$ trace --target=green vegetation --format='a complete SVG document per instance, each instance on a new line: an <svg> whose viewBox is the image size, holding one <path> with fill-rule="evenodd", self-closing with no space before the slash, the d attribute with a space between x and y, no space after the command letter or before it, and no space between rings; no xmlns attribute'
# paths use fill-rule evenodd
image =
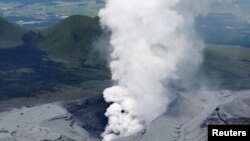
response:
<svg viewBox="0 0 250 141"><path fill-rule="evenodd" d="M101 50L96 48L93 44L102 34L98 19L79 15L72 16L48 28L34 31L22 28L16 25L10 23L2 19L0 21L0 74L0 99L7 99L15 97L36 96L43 94L54 93L59 94L63 92L65 87L78 87L81 83L94 80L110 80L110 72L107 66L106 59ZM200 72L200 78L208 84L212 86L216 86L228 89L250 89L250 48L239 47L235 46L209 45L205 51L205 60ZM76 95L81 96L80 92Z"/></svg>
<svg viewBox="0 0 250 141"><path fill-rule="evenodd" d="M250 87L250 48L248 48L237 46L233 46L213 45L207 45L207 47L205 51L205 60L203 65L202 68L203 77L210 82L212 86L222 87L226 89L249 89Z"/></svg>
<svg viewBox="0 0 250 141"><path fill-rule="evenodd" d="M11 48L4 48L0 49L0 99L22 96L31 96L56 91L58 87L71 86L77 85L84 81L95 80L105 80L110 79L110 73L106 63L106 59L99 50L93 46L93 42L102 34L97 18L92 18L84 16L72 16L47 29L44 29L34 31L18 27L18 29L11 31L11 34L19 33L20 30L24 31L20 37L23 44L15 46ZM8 39L16 43L16 40L10 38ZM1 39L0 42L5 40Z"/></svg>
<svg viewBox="0 0 250 141"><path fill-rule="evenodd" d="M101 79L99 78L105 79L109 78L109 71L107 68L106 59L104 55L100 51L100 50L94 47L93 44L96 40L102 33L101 27L99 26L99 22L97 18L91 18L86 16L76 15L68 18L49 28L37 31L45 37L44 41L40 45L42 50L48 53L48 59L63 64L65 69L71 72L71 73L81 75L79 76L91 79Z"/></svg>
<svg viewBox="0 0 250 141"><path fill-rule="evenodd" d="M72 16L51 27L40 31L46 38L42 45L44 49L55 54L64 56L68 56L69 54L76 57L80 57L83 55L88 55L88 54L91 50L91 45L94 40L101 34L101 30L99 26L98 20L89 17L83 16Z"/></svg>
<svg viewBox="0 0 250 141"><path fill-rule="evenodd" d="M28 30L20 27L20 26L17 25L9 22L4 19L0 17L0 48L14 47L15 46L19 45L23 43L22 38L23 34L27 32L28 32Z"/></svg>
<svg viewBox="0 0 250 141"><path fill-rule="evenodd" d="M68 66L73 66L74 63L78 68L80 64L75 64L76 63L80 63L88 66L97 67L106 67L104 56L100 52L100 51L93 47L93 42L100 36L102 32L97 18L94 19L89 17L77 15L76 16L72 16L49 28L40 31L45 38L41 45L42 47L41 49L49 53L51 59L64 63Z"/></svg>

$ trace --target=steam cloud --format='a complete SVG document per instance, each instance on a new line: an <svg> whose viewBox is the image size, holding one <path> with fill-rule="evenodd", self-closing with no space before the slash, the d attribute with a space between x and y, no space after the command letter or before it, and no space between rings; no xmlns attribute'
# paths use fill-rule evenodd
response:
<svg viewBox="0 0 250 141"><path fill-rule="evenodd" d="M166 111L167 107L174 97L172 90L169 86L173 81L179 82L185 86L191 79L198 67L202 62L202 56L203 44L195 39L194 22L194 17L199 9L191 11L187 11L190 7L180 0L107 0L106 7L99 12L101 23L103 27L109 30L112 34L110 43L113 47L113 51L111 55L112 60L110 64L112 75L112 79L117 82L117 85L107 89L104 92L104 97L106 101L112 103L105 113L109 120L103 135L103 141L109 141L121 137L131 135L141 130L155 119Z"/></svg>

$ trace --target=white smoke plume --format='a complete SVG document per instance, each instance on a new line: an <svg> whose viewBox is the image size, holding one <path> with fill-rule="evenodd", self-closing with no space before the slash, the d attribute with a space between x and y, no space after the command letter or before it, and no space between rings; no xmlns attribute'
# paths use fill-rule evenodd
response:
<svg viewBox="0 0 250 141"><path fill-rule="evenodd" d="M104 92L104 97L106 101L112 103L105 114L108 118L108 124L103 135L103 141L109 141L124 136L129 136L141 130L152 122L156 118L165 112L174 95L169 86L172 81L182 82L184 84L188 82L202 62L202 51L204 47L202 43L195 39L194 22L194 15L192 11L187 12L185 8L185 3L181 4L182 0L106 0L106 6L98 13L103 27L109 30L112 34L110 43L113 47L113 51L111 55L112 60L110 66L112 73L112 79L117 82L117 85L107 89Z"/></svg>

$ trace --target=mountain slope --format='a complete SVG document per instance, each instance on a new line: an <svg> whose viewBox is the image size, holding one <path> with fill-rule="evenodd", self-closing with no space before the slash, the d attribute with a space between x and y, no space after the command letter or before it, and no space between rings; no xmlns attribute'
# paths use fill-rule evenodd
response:
<svg viewBox="0 0 250 141"><path fill-rule="evenodd" d="M45 105L39 106L31 108L24 108L17 110L13 110L4 113L0 113L1 118L0 125L0 140L3 141L61 141L83 141L85 140L90 141L94 141L87 132L87 131L83 129L80 125L76 123L76 121L72 119L72 115L60 106L56 104L47 104Z"/></svg>
<svg viewBox="0 0 250 141"><path fill-rule="evenodd" d="M36 31L24 29L1 19L1 24L0 31L5 31L4 38L0 38L0 44L8 39L8 40L14 42L11 44L18 44L22 42L24 44L10 48L0 48L0 99L19 96L30 96L40 94L40 92L46 93L60 87L67 85L76 85L84 81L93 80L110 80L110 70L108 69L105 56L102 51L92 44L103 34L97 18L93 18L77 15L63 20L57 24L48 28ZM249 89L250 75L250 49L248 48L229 46L219 46L209 45L205 51L205 59L200 72L200 79L209 86L220 87L227 89ZM11 27L10 32L5 29ZM12 38L14 34L16 38Z"/></svg>
<svg viewBox="0 0 250 141"><path fill-rule="evenodd" d="M64 20L53 26L41 31L41 32L46 38L42 45L45 50L52 52L59 55L64 55L68 56L69 54L78 56L83 54L78 52L83 52L85 56L92 49L91 45L92 43L101 33L102 32L97 19L94 19L89 17L77 15L76 16L72 16Z"/></svg>
<svg viewBox="0 0 250 141"><path fill-rule="evenodd" d="M224 91L201 91L194 94L194 92L188 93L184 93L180 94L176 100L171 105L166 113L154 120L152 124L146 127L146 129L131 136L115 140L116 141L207 141L207 125L239 125L243 124L248 125L250 122L250 107L249 103L250 101L249 90L245 91L238 91L234 92Z"/></svg>
<svg viewBox="0 0 250 141"><path fill-rule="evenodd" d="M28 30L21 27L12 23L11 23L4 19L0 17L0 48L13 47L19 45L23 43L22 38L23 34L27 32L28 32Z"/></svg>
<svg viewBox="0 0 250 141"><path fill-rule="evenodd" d="M54 61L58 61L70 67L83 67L102 68L106 68L105 56L101 52L101 51L93 46L94 41L103 33L99 25L99 22L97 18L92 18L84 16L79 15L75 15L68 18L51 27L40 31L40 33L46 38L41 44L41 49L49 53L50 54L50 58L54 60Z"/></svg>
<svg viewBox="0 0 250 141"><path fill-rule="evenodd" d="M206 85L214 87L221 87L225 89L231 89L235 90L250 89L250 49L245 47L235 46L212 45L211 45L207 45L207 48L205 49L205 53L204 55L205 59L201 69L202 80Z"/></svg>
<svg viewBox="0 0 250 141"><path fill-rule="evenodd" d="M44 30L40 30L39 33L45 38L43 42L39 45L40 49L48 53L48 59L62 64L66 67L63 68L75 74L76 73L87 78L92 79L106 79L110 78L110 74L107 66L106 59L101 50L94 46L93 43L99 38L102 33L101 26L100 28L98 19L80 15L74 15L76 16L71 16L63 20L57 24Z"/></svg>
<svg viewBox="0 0 250 141"><path fill-rule="evenodd" d="M24 44L8 48L0 49L0 99L5 99L14 97L31 96L54 91L58 88L77 85L84 81L93 80L105 80L110 78L110 74L106 64L106 60L99 50L92 45L93 41L100 36L101 32L97 19L95 19L83 16L72 16L49 28L37 31L27 30L21 35L18 29L23 29L17 26L15 30L14 27L9 34L20 35L20 40ZM13 39L6 35L8 39L14 43L19 43L19 41ZM4 30L1 26L0 30ZM5 40L0 39L0 42ZM5 26L9 25L7 22ZM14 25L9 23L10 25L8 26Z"/></svg>

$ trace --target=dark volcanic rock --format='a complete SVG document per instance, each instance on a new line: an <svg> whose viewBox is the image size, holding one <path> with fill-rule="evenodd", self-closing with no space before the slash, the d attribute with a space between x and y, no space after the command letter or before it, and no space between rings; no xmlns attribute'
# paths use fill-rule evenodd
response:
<svg viewBox="0 0 250 141"><path fill-rule="evenodd" d="M248 104L249 98L238 98L236 99L230 103L225 104L218 107L213 111L210 115L201 125L201 127L205 127L208 125L229 125L246 124L250 124L250 115L249 102Z"/></svg>
<svg viewBox="0 0 250 141"><path fill-rule="evenodd" d="M86 130L94 137L100 137L100 135L104 130L105 126L107 123L107 119L104 114L109 104L105 102L102 96L100 95L101 96L97 96L86 99L64 103L64 107L72 114L74 119Z"/></svg>

